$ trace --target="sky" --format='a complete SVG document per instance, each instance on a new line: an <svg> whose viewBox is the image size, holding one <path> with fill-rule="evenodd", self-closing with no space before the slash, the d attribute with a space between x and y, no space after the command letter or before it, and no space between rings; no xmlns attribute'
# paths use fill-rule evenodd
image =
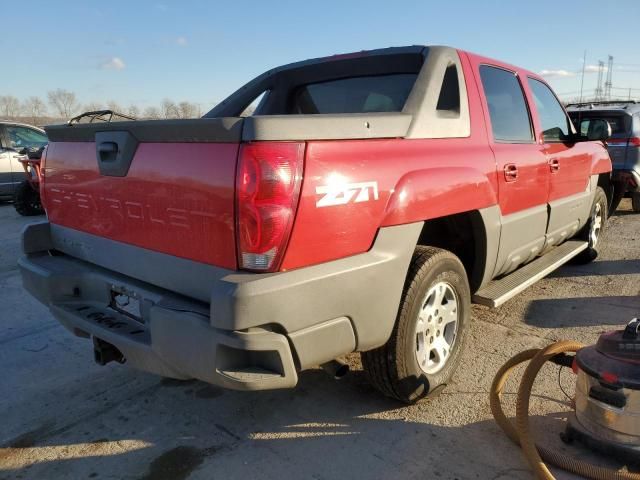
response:
<svg viewBox="0 0 640 480"><path fill-rule="evenodd" d="M3 23L0 46L6 57L0 80L0 95L14 95L21 99L31 96L46 98L46 92L60 87L75 92L82 103L115 101L121 105L135 104L142 108L159 104L164 98L198 103L204 111L265 70L291 61L367 49L408 45L448 45L492 57L544 74L557 93L565 99L579 96L583 57L586 52L585 94L592 94L597 81L594 65L614 55L613 92L626 96L630 93L640 98L640 52L632 23L640 20L640 0L567 0L505 1L493 0L401 1L332 1L193 1L145 0L67 1L0 0Z"/></svg>

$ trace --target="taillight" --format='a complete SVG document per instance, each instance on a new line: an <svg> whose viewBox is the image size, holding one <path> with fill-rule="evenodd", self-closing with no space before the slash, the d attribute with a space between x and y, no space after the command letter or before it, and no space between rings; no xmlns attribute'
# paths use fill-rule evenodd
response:
<svg viewBox="0 0 640 480"><path fill-rule="evenodd" d="M610 146L636 146L636 147L640 146L640 137L632 137L630 138L624 138L608 139L606 143Z"/></svg>
<svg viewBox="0 0 640 480"><path fill-rule="evenodd" d="M289 239L298 202L303 169L304 143L278 142L256 142L242 145L240 149L236 185L236 231L239 267L243 269L258 271L277 271L279 267Z"/></svg>

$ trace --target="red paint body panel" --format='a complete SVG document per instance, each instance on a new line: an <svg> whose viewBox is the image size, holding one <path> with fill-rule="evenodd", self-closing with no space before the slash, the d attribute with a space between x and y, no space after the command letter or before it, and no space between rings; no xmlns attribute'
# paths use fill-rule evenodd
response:
<svg viewBox="0 0 640 480"><path fill-rule="evenodd" d="M46 162L44 194L49 222L99 236L199 262L235 269L236 265L234 222L234 196L235 172L238 149L238 144L190 143L140 143L126 177L100 176L98 169L94 142L71 143L60 142L49 145Z"/></svg>
<svg viewBox="0 0 640 480"><path fill-rule="evenodd" d="M594 175L594 174L611 173L613 169L611 159L606 148L603 144L599 144L597 148L594 149L591 165L591 174Z"/></svg>
<svg viewBox="0 0 640 480"><path fill-rule="evenodd" d="M592 159L594 152L594 146L587 143L578 143L571 145L566 145L562 143L549 143L544 145L545 149L545 153L549 162L557 162L558 168L555 172L549 168L550 174L549 202L584 192L588 187L591 173Z"/></svg>
<svg viewBox="0 0 640 480"><path fill-rule="evenodd" d="M527 82L522 80L534 74L517 67L473 54L467 54L472 65L471 74L475 78L477 91L483 105L484 121L487 131L487 136L496 159L499 190L499 203L502 215L507 215L545 204L547 200L549 187L549 168L543 147L538 143L534 131L534 137L530 143L505 143L494 141L492 133L487 101L482 85L479 68L483 65L499 67L517 74L525 98L531 106L532 99L529 94ZM505 169L511 168L517 169L517 178L509 180L505 175ZM534 116L532 111L532 130L535 131L537 123Z"/></svg>

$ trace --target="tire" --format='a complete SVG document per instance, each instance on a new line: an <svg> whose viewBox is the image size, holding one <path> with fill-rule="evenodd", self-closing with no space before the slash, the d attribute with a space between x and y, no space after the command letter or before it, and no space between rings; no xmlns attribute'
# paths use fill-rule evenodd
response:
<svg viewBox="0 0 640 480"><path fill-rule="evenodd" d="M414 403L446 385L451 379L458 364L467 337L470 320L470 291L466 272L460 260L450 252L439 248L418 246L414 253L402 295L398 315L391 335L387 343L376 349L361 353L363 367L372 385L385 395L409 404ZM446 319L454 316L456 320L447 323Z"/></svg>
<svg viewBox="0 0 640 480"><path fill-rule="evenodd" d="M605 232L605 228L608 216L607 203L607 198L605 192L601 187L597 187L591 209L590 216L588 221L577 237L588 242L588 247L575 257L575 263L582 264L588 263L596 259L601 248L602 244L602 238Z"/></svg>
<svg viewBox="0 0 640 480"><path fill-rule="evenodd" d="M632 208L634 212L640 213L640 193L632 193L631 199L632 201Z"/></svg>
<svg viewBox="0 0 640 480"><path fill-rule="evenodd" d="M25 180L17 187L14 196L14 205L15 209L20 215L27 216L31 216L40 215L45 213L41 204L39 192L35 191L27 180Z"/></svg>

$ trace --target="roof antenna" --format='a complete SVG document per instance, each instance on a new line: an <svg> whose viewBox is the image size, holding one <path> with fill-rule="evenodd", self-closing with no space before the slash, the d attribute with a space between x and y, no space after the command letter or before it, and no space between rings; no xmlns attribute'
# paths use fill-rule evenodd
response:
<svg viewBox="0 0 640 480"><path fill-rule="evenodd" d="M584 52L581 79L580 94L580 98L579 103L582 103L583 99L583 93L584 77L585 73L586 59L587 51L585 50Z"/></svg>

